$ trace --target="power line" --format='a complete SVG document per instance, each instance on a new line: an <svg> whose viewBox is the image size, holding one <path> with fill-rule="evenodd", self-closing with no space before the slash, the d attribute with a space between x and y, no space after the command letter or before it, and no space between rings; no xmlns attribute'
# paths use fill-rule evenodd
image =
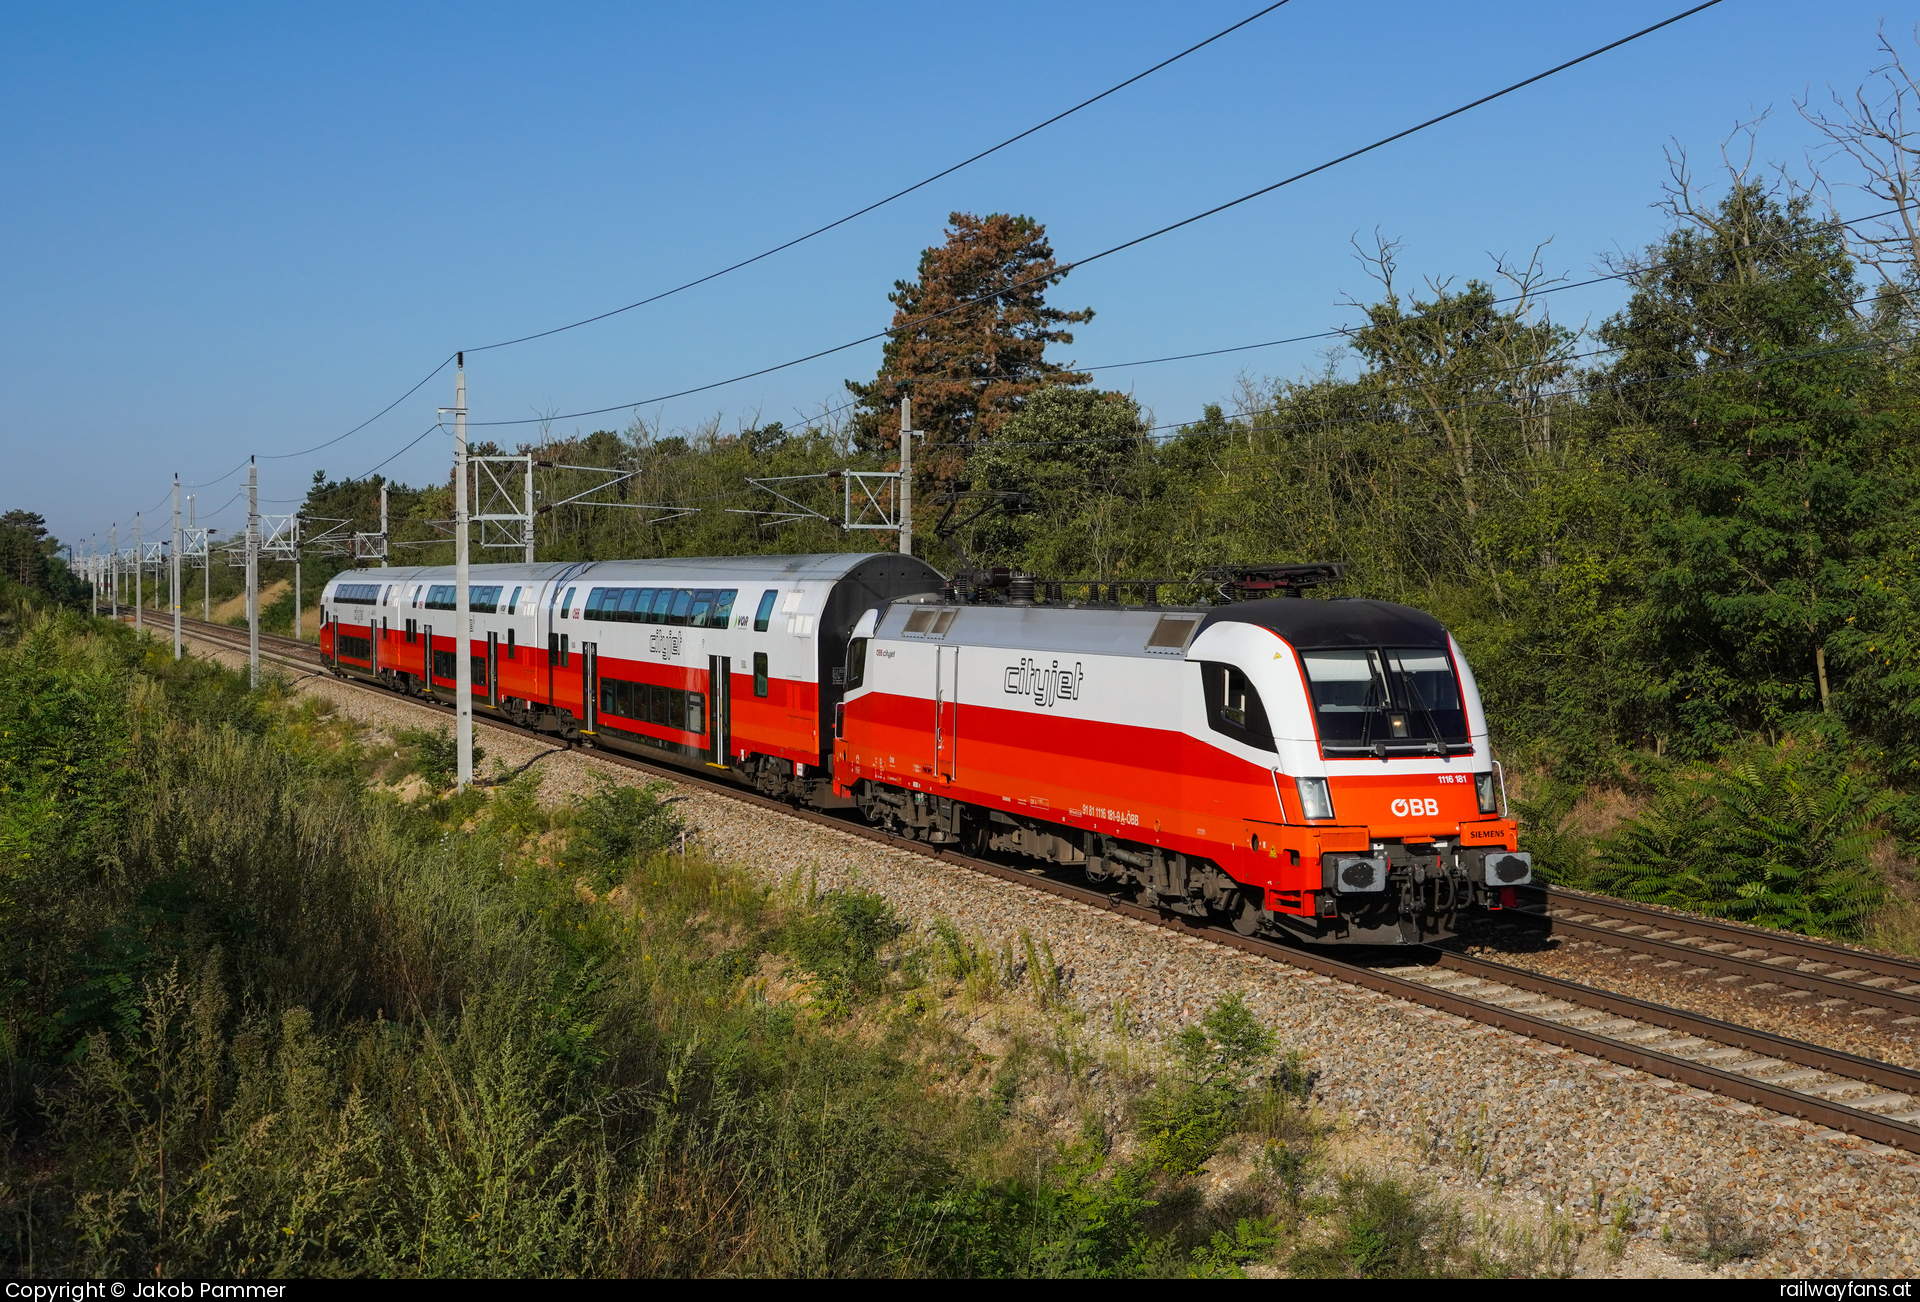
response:
<svg viewBox="0 0 1920 1302"><path fill-rule="evenodd" d="M876 210L979 161L1090 106L1217 41L1290 2L1278 0L1238 22L1103 91L964 160L836 220L734 264L627 305L549 330L464 350L470 352L486 351L539 339L601 321L679 293L761 261Z"/></svg>
<svg viewBox="0 0 1920 1302"><path fill-rule="evenodd" d="M405 393L374 415L343 434L307 449L294 453L263 455L259 459L264 460L287 459L307 455L333 445L341 441L383 417L440 373L455 358L456 354L449 354L443 361Z"/></svg>
<svg viewBox="0 0 1920 1302"><path fill-rule="evenodd" d="M1073 368L1090 372L1230 354L1293 343L1352 336L1359 327L1337 327L1324 331L1282 339L1121 363L1102 364ZM1630 269L1580 281L1551 285L1538 289L1488 300L1487 306L1497 306L1525 299L1635 277L1641 271ZM1749 246L1754 249L1787 243L1806 234L1845 229L1902 212L1898 207L1862 216L1818 224L1801 233L1780 236ZM348 482L367 479L414 447L439 427L438 421L379 464ZM1453 304L1406 317L1394 324L1407 324L1439 318L1472 308L1472 304ZM1602 349L1538 363L1528 363L1469 374L1468 378L1538 365L1551 365L1603 354L1614 349ZM809 422L824 420L859 405L861 399L854 399L807 418ZM903 384L956 379L947 376L894 376L892 383ZM1850 301L1853 308L1884 296L1878 290ZM184 484L182 488L198 488L225 481L232 472L201 484ZM1411 385L1389 385L1372 392L1377 395ZM1154 427L1154 431L1195 423L1183 422ZM1010 446L1054 446L1055 442L1036 444L1015 444ZM244 460L234 470L245 468Z"/></svg>
<svg viewBox="0 0 1920 1302"><path fill-rule="evenodd" d="M1282 339L1129 362L1072 368L1087 371L1124 368L1228 354L1289 344L1349 336L1362 327L1338 327L1321 332ZM1488 300L1488 306L1496 306L1525 299L1634 277L1641 272L1631 269L1579 281L1546 286L1539 289ZM1843 229L1900 213L1904 208L1898 207L1857 218L1820 224L1809 229L1805 234L1828 230ZM1468 305L1458 304L1402 318L1396 325L1434 319L1456 311L1467 310ZM1776 237L1747 247L1755 249L1786 242L1801 235ZM1853 301L1853 306L1885 296L1882 290ZM905 383L922 377L903 377L894 383Z"/></svg>
<svg viewBox="0 0 1920 1302"><path fill-rule="evenodd" d="M1277 0L1240 21L1081 102L978 153L834 221L729 266L616 309L541 332L462 350L471 352L488 351L561 333L636 309L736 271L791 248L874 211L988 157L1136 83L1248 25L1291 1ZM370 418L342 434L310 448L293 453L260 455L259 460L289 459L307 455L342 441L383 417L438 375L457 354L450 353L428 375ZM246 465L244 460L239 467L205 483L182 486L196 488L221 482Z"/></svg>
<svg viewBox="0 0 1920 1302"><path fill-rule="evenodd" d="M348 482L354 482L367 479L410 450L435 430L441 427L437 420L434 425L430 426L399 450L368 471Z"/></svg>
<svg viewBox="0 0 1920 1302"><path fill-rule="evenodd" d="M721 380L665 394L556 416L468 423L477 426L517 426L600 415L701 393L803 364L880 339L907 332L971 306L997 298L1028 285L1062 276L1073 270L1180 229L1280 189L1446 121L1630 43L1718 4L1722 0L1705 0L1687 10L1501 89L1281 180L1096 253L911 321L796 358Z"/></svg>

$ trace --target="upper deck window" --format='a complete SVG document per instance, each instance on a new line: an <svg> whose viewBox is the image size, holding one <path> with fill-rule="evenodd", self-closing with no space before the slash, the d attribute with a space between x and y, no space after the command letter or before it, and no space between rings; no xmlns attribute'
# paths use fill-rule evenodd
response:
<svg viewBox="0 0 1920 1302"><path fill-rule="evenodd" d="M332 599L337 603L356 604L379 604L380 584L341 583L336 588Z"/></svg>
<svg viewBox="0 0 1920 1302"><path fill-rule="evenodd" d="M1460 685L1447 652L1437 648L1389 648L1302 650L1300 654L1309 682L1316 724L1324 755L1446 754L1471 748Z"/></svg>

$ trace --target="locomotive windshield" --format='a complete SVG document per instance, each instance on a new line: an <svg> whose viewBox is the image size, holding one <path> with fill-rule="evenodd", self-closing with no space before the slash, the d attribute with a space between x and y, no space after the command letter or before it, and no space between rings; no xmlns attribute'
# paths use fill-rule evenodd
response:
<svg viewBox="0 0 1920 1302"><path fill-rule="evenodd" d="M1304 650L1300 653L1310 686L1322 754L1329 756L1466 753L1472 748L1459 683L1447 653L1437 648L1385 648Z"/></svg>

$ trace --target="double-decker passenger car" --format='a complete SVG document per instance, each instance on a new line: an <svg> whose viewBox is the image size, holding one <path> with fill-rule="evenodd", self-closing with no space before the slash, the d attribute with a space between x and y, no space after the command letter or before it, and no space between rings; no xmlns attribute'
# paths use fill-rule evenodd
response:
<svg viewBox="0 0 1920 1302"><path fill-rule="evenodd" d="M848 631L865 612L905 595L938 591L944 579L925 562L899 555L821 555L472 566L469 577L474 708L598 746L743 773L766 792L831 804L830 728ZM450 566L351 571L339 576L323 593L321 647L339 671L451 701L456 690L455 590Z"/></svg>

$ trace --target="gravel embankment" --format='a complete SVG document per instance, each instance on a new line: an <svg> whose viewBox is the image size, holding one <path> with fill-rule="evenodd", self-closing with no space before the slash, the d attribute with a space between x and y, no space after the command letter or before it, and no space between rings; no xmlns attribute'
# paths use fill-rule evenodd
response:
<svg viewBox="0 0 1920 1302"><path fill-rule="evenodd" d="M944 918L996 945L1028 931L1069 973L1068 992L1092 1029L1124 1023L1147 1042L1159 1042L1236 990L1316 1072L1315 1097L1325 1108L1398 1153L1482 1154L1468 1164L1436 1157L1421 1168L1427 1179L1493 1200L1505 1215L1524 1219L1548 1204L1580 1209L1639 1201L1632 1248L1617 1267L1587 1259L1589 1272L1697 1273L1660 1247L1663 1227L1683 1243L1700 1239L1705 1204L1719 1199L1733 1206L1769 1246L1759 1256L1722 1267L1722 1273L1767 1276L1920 1274L1920 1166L1914 1158L1740 1104L1035 891L690 788L684 808L709 851L776 882L811 878L823 889L855 884L885 896L908 918ZM312 676L301 685L375 730L447 719L445 713ZM647 777L571 751L539 761L547 799L590 790L598 776L638 783ZM478 733L489 754L515 766L547 746L483 727Z"/></svg>

